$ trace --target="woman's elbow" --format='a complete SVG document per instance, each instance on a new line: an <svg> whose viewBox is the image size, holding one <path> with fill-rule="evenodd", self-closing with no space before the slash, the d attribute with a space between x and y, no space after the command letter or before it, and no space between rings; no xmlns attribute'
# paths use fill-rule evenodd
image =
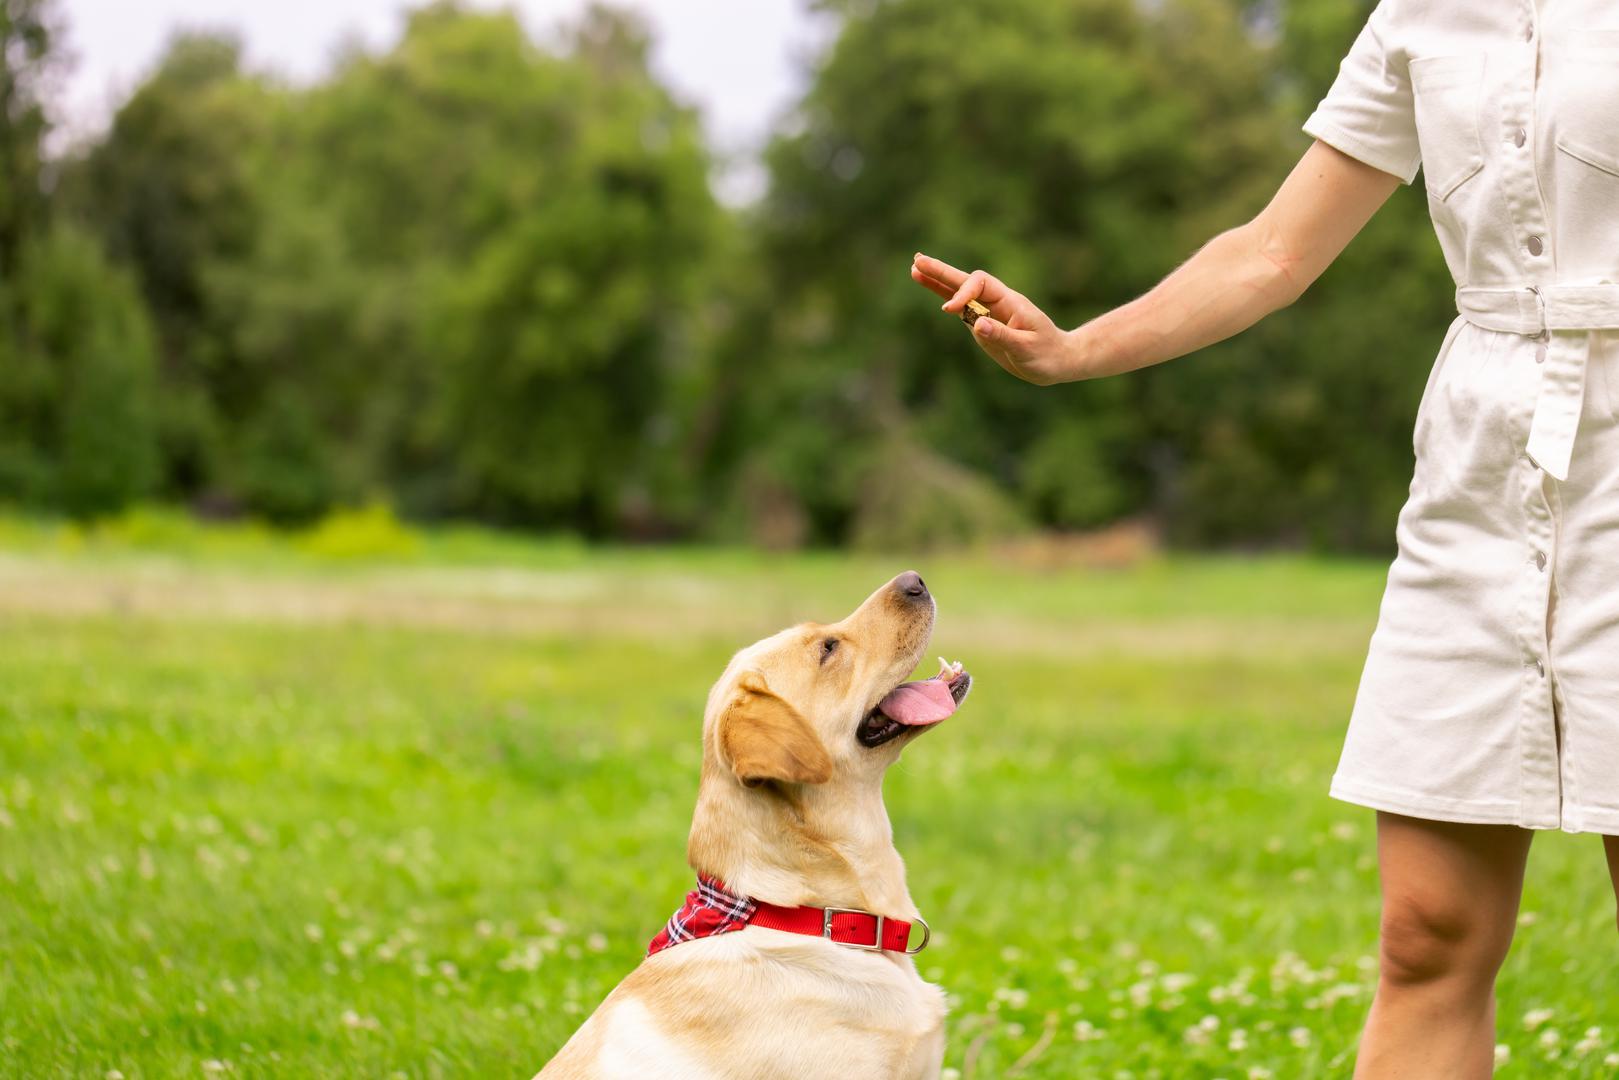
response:
<svg viewBox="0 0 1619 1080"><path fill-rule="evenodd" d="M1268 226L1262 217L1250 224L1252 245L1250 258L1254 279L1272 311L1290 306L1300 298L1319 274L1319 270L1313 269L1307 255L1278 231Z"/></svg>

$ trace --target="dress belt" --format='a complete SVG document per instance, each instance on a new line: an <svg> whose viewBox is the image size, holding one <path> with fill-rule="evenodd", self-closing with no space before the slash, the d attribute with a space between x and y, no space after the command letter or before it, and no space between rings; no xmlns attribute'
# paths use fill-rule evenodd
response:
<svg viewBox="0 0 1619 1080"><path fill-rule="evenodd" d="M1515 288L1459 288L1456 295L1458 312L1471 323L1485 329L1543 338L1547 351L1526 449L1535 464L1560 481L1566 480L1583 402L1592 331L1619 330L1619 285L1605 283L1594 285L1549 285Z"/></svg>

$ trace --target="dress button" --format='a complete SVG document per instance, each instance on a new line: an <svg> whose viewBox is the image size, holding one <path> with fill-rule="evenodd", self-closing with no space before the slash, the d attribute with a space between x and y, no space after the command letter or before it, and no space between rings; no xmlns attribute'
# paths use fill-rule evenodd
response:
<svg viewBox="0 0 1619 1080"><path fill-rule="evenodd" d="M1514 134L1513 141L1516 147L1521 148L1526 144L1527 136L1525 129L1519 127Z"/></svg>
<svg viewBox="0 0 1619 1080"><path fill-rule="evenodd" d="M1541 660L1537 659L1532 662L1538 676L1544 678L1545 672L1544 666Z"/></svg>
<svg viewBox="0 0 1619 1080"><path fill-rule="evenodd" d="M1539 236L1533 235L1527 238L1526 246L1528 251L1531 256L1540 256L1544 250L1543 241Z"/></svg>
<svg viewBox="0 0 1619 1080"><path fill-rule="evenodd" d="M1544 571L1547 565L1547 554L1543 551L1537 551L1535 555L1535 562L1537 569Z"/></svg>
<svg viewBox="0 0 1619 1080"><path fill-rule="evenodd" d="M1535 363L1541 364L1545 362L1547 355L1547 346L1545 342L1541 342L1536 346Z"/></svg>
<svg viewBox="0 0 1619 1080"><path fill-rule="evenodd" d="M1525 41L1533 41L1535 32L1533 25L1526 27L1524 37Z"/></svg>

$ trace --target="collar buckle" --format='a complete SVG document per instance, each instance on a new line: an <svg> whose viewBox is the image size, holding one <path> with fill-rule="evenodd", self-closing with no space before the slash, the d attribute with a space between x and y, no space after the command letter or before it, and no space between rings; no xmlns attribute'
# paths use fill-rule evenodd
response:
<svg viewBox="0 0 1619 1080"><path fill-rule="evenodd" d="M883 936L885 921L885 916L857 909L826 907L823 914L822 937L836 944L856 950L878 952L883 951ZM833 938L832 920L835 914L850 914L867 916L877 920L873 944L850 941L840 941Z"/></svg>

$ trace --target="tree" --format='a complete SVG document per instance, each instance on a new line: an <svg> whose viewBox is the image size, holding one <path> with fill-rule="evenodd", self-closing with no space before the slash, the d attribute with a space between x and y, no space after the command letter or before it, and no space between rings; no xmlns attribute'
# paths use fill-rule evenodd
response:
<svg viewBox="0 0 1619 1080"><path fill-rule="evenodd" d="M41 172L41 147L47 128L42 97L56 63L51 7L42 0L0 0L0 500L88 515L114 509L149 492L154 476L151 331L135 287L106 262L94 239L64 223L50 221Z"/></svg>
<svg viewBox="0 0 1619 1080"><path fill-rule="evenodd" d="M1132 298L1215 228L1255 209L1283 160L1264 51L1228 5L1206 0L1141 5L1122 0L1008 0L988 20L972 7L891 0L841 6L844 23L788 133L770 148L771 191L759 219L761 282L723 372L730 429L715 440L714 465L722 478L744 458L763 459L808 510L817 539L836 542L861 527L853 518L865 477L895 444L920 444L1017 492L1049 523L1093 525L1148 503L1152 473L1142 384L1120 379L1040 394L1005 378L904 276L911 253L921 246L965 266L988 265L1069 321ZM1051 463L1082 454L1067 472Z"/></svg>
<svg viewBox="0 0 1619 1080"><path fill-rule="evenodd" d="M353 55L306 103L298 122L305 141L303 193L329 207L349 255L372 283L359 289L369 340L347 339L351 358L331 365L330 399L382 414L360 430L387 434L373 449L410 507L427 512L454 512L512 524L606 531L621 521L624 498L657 473L647 449L667 403L667 382L684 359L683 336L719 217L706 183L708 163L694 114L675 103L648 71L646 32L626 17L595 8L554 53L534 46L510 13L477 14L448 3L413 12L399 46L383 56Z"/></svg>
<svg viewBox="0 0 1619 1080"><path fill-rule="evenodd" d="M620 524L634 493L650 491L656 516L668 475L646 442L668 426L666 383L684 362L691 305L719 217L706 183L708 163L694 114L675 103L648 71L645 31L630 19L597 8L552 50L529 41L512 13L480 14L452 2L414 10L401 40L386 52L352 51L325 82L306 90L279 90L241 69L238 47L220 38L180 37L70 178L75 201L115 254L135 268L163 338L169 488L178 495L205 496L286 521L310 517L336 502L388 494L416 515L468 514L506 523L605 531Z"/></svg>
<svg viewBox="0 0 1619 1080"><path fill-rule="evenodd" d="M1153 513L1182 543L1307 543L1336 548L1384 549L1410 472L1410 422L1436 327L1449 317L1448 286L1417 192L1404 192L1302 304L1206 354L1132 376L1042 391L1006 379L903 274L917 247L967 267L988 266L1070 326L1140 294L1207 238L1257 212L1307 144L1296 127L1323 92L1371 4L1362 0L1302 0L1236 6L1209 0L1006 0L989 20L977 9L911 0L823 3L843 24L789 130L771 146L771 193L755 220L758 268L719 372L708 463L717 490L742 484L760 505L796 504L811 538L827 542L882 532L860 521L873 507L860 493L918 444L1015 494L1040 523L1082 528L1132 513Z"/></svg>
<svg viewBox="0 0 1619 1080"><path fill-rule="evenodd" d="M46 0L0 0L0 287L18 277L22 250L38 227L45 209L39 180L41 144L46 127L42 96L54 65L52 13Z"/></svg>
<svg viewBox="0 0 1619 1080"><path fill-rule="evenodd" d="M250 417L262 392L231 346L232 328L214 294L215 281L252 251L262 217L254 165L268 139L266 118L276 104L268 87L241 72L239 43L227 37L183 34L173 40L153 73L117 112L107 136L66 169L63 203L97 233L113 259L133 270L159 333L162 384L160 420L165 492L175 497L211 496L231 488L228 440Z"/></svg>

